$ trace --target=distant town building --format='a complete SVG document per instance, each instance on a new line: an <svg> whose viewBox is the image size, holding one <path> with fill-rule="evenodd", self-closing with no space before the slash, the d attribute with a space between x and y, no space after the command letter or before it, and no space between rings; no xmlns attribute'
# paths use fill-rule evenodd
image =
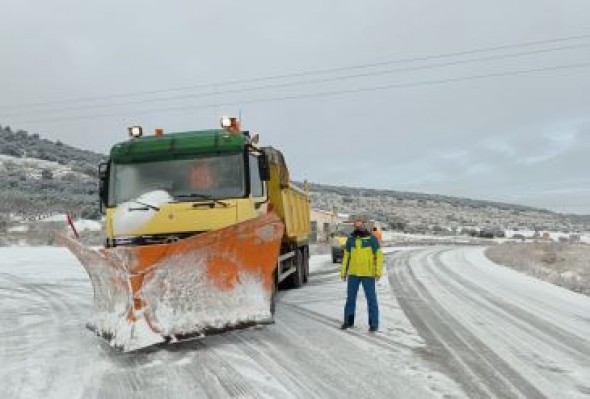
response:
<svg viewBox="0 0 590 399"><path fill-rule="evenodd" d="M330 233L334 231L335 227L338 223L347 219L347 215L338 214L336 211L328 211L317 209L311 209L311 242L328 242L330 237Z"/></svg>

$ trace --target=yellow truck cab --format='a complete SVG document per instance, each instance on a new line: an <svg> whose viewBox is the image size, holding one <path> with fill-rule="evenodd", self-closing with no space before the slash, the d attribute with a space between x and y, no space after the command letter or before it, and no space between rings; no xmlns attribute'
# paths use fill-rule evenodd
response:
<svg viewBox="0 0 590 399"><path fill-rule="evenodd" d="M99 166L101 208L105 214L106 247L161 244L175 241L205 232L227 227L273 211L279 216L285 227L276 274L277 283L284 282L293 287L299 287L307 280L308 270L310 223L309 194L289 181L289 173L282 153L276 148L258 146L258 135L251 136L249 132L241 130L236 118L222 118L222 129L166 133L157 128L155 135L145 136L140 126L129 128L129 140L113 145L108 161Z"/></svg>

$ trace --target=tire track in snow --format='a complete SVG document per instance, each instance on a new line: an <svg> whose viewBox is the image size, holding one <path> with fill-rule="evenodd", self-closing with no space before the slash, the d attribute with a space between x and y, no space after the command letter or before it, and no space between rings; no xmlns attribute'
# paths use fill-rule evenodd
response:
<svg viewBox="0 0 590 399"><path fill-rule="evenodd" d="M284 307L281 302L282 311L276 324L270 328L254 334L236 333L230 338L240 340L240 349L273 375L295 398L309 398L358 397L364 394L368 397L387 397L392 391L392 387L383 385L378 387L358 377L354 368L351 369L350 361L344 361L347 357L343 352L338 359L320 343L333 342L342 338L340 330L330 325L318 329L317 321L309 318L303 319L296 313ZM301 332L311 328L316 332L314 336L308 338ZM371 370L371 365L367 362L366 366Z"/></svg>
<svg viewBox="0 0 590 399"><path fill-rule="evenodd" d="M86 339L83 321L89 308L86 299L79 294L77 285L48 283L7 273L1 273L0 278L9 284L2 293L13 292L12 298L17 297L18 309L13 309L13 314L2 314L1 330L4 342L1 347L2 361L8 365L6 374L0 377L1 393L3 397L39 396L44 397L52 396L51 392L66 392L71 388L63 386L63 380L69 378L66 374L76 372L82 365L90 360L92 356L85 359L73 358L73 353L85 347L77 338L82 337ZM44 370L41 365L47 362L53 363L58 359L68 358L72 358L70 362L64 362ZM35 362L22 364L18 359L27 359L36 358ZM71 329L75 324L75 328L81 328L82 334Z"/></svg>
<svg viewBox="0 0 590 399"><path fill-rule="evenodd" d="M323 380L332 381L330 385L332 390L318 396L330 398L335 397L415 398L455 396L441 393L447 392L448 386L442 386L432 378L432 364L426 365L420 349L392 339L380 333L375 334L355 329L344 331L340 330L340 320L298 305L294 305L285 300L280 303L284 316L278 320L278 326L291 334L293 343L298 339L306 339L291 350L293 359L302 355L294 353L307 351L315 357L313 364L306 364L306 374L319 377ZM313 334L307 333L311 327ZM337 306L340 314L341 306Z"/></svg>
<svg viewBox="0 0 590 399"><path fill-rule="evenodd" d="M353 336L381 347L385 346L396 352L403 348L415 352L416 348L402 343L393 341L384 336L379 333L374 334L370 334L358 331L354 329L348 329L345 333ZM340 328L341 320L332 317L326 316L322 314L291 303L281 303L282 306L286 305L292 308L292 310L319 323L323 324L336 330Z"/></svg>
<svg viewBox="0 0 590 399"><path fill-rule="evenodd" d="M518 398L523 396L529 398L545 398L544 394L531 384L466 328L435 300L424 285L417 278L409 264L410 252L397 257L396 267L390 267L389 281L400 304L406 315L425 340L429 349L462 385L470 396L481 398Z"/></svg>
<svg viewBox="0 0 590 399"><path fill-rule="evenodd" d="M256 362L260 366L265 369L270 371L274 378L288 391L292 393L297 393L299 397L311 397L318 392L310 389L304 382L308 380L307 376L303 376L293 369L287 367L279 360L275 356L271 357L264 351L260 350L263 343L252 338L243 337L238 334L235 334L231 337L241 342L240 350L247 356Z"/></svg>
<svg viewBox="0 0 590 399"><path fill-rule="evenodd" d="M190 392L191 397L220 397L243 398L261 398L256 389L229 363L216 353L215 346L206 344L200 340L193 340L170 345L153 348L143 351L127 353L107 353L111 361L117 367L103 376L96 397L121 398L128 398L131 393L137 393L137 397L145 398L184 397Z"/></svg>
<svg viewBox="0 0 590 399"><path fill-rule="evenodd" d="M536 315L493 294L482 285L478 285L466 279L456 272L452 270L450 266L441 261L442 251L434 254L433 259L436 268L429 265L424 265L431 273L440 276L450 289L455 295L461 295L465 300L473 302L500 317L509 317L513 320L514 325L518 325L529 334L543 341L549 346L560 347L572 357L577 358L580 363L587 362L590 357L590 346L588 342L581 339L576 335L571 334L556 325L541 319ZM457 290L453 291L449 283L458 285L471 295L466 295ZM444 273L437 272L436 269L444 271Z"/></svg>
<svg viewBox="0 0 590 399"><path fill-rule="evenodd" d="M203 342L197 342L196 346L201 349L200 355L200 360L209 372L213 375L229 397L236 398L260 398L256 390L226 361L213 350L211 350Z"/></svg>
<svg viewBox="0 0 590 399"><path fill-rule="evenodd" d="M50 324L55 332L67 334L74 320L87 316L87 303L80 302L79 298L67 291L76 287L58 284L52 284L33 282L5 273L0 273L0 278L18 287L15 291L21 293L18 300L27 304L33 308L26 308L20 303L20 311L8 316L15 319L14 325L8 325L5 320L1 325L4 333L12 331L36 331L34 327ZM37 320L23 324L22 316L34 316ZM26 347L26 335L20 334L19 346ZM50 339L51 334L44 334L45 338ZM14 337L14 333L6 335ZM4 290L10 292L9 287Z"/></svg>
<svg viewBox="0 0 590 399"><path fill-rule="evenodd" d="M233 337L241 341L240 349L244 350L264 368L270 371L294 397L302 398L317 397L342 397L342 380L348 372L345 364L337 362L321 350L313 339L309 340L304 336L296 332L298 328L307 328L311 326L316 331L320 331L323 338L327 335L331 336L337 330L325 328L317 329L317 325L301 319L293 313L291 308L284 307L285 303L281 301L279 305L279 312L277 316L277 323L268 329L255 334L236 332ZM306 367L301 367L303 359Z"/></svg>

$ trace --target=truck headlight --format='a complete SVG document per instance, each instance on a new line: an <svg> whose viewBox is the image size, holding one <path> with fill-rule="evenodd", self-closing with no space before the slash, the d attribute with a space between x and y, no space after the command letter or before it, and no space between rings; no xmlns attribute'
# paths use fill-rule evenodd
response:
<svg viewBox="0 0 590 399"><path fill-rule="evenodd" d="M230 128L232 125L232 118L228 117L222 117L220 121L221 127L225 129L228 128Z"/></svg>
<svg viewBox="0 0 590 399"><path fill-rule="evenodd" d="M142 135L142 127L140 126L133 126L128 128L129 136L132 137L136 138L137 137L141 137Z"/></svg>

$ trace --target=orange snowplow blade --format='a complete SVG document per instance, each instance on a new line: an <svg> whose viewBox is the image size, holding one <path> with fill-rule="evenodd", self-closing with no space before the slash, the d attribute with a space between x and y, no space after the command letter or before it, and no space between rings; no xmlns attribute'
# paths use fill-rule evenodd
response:
<svg viewBox="0 0 590 399"><path fill-rule="evenodd" d="M91 280L94 292L94 319L88 324L96 333L108 339L109 343L126 351L133 350L168 340L218 331L271 320L270 303L274 287L274 278L284 226L276 214L272 213L251 220L170 243L145 246L130 246L93 250L68 237L61 236L64 243L83 265Z"/></svg>

